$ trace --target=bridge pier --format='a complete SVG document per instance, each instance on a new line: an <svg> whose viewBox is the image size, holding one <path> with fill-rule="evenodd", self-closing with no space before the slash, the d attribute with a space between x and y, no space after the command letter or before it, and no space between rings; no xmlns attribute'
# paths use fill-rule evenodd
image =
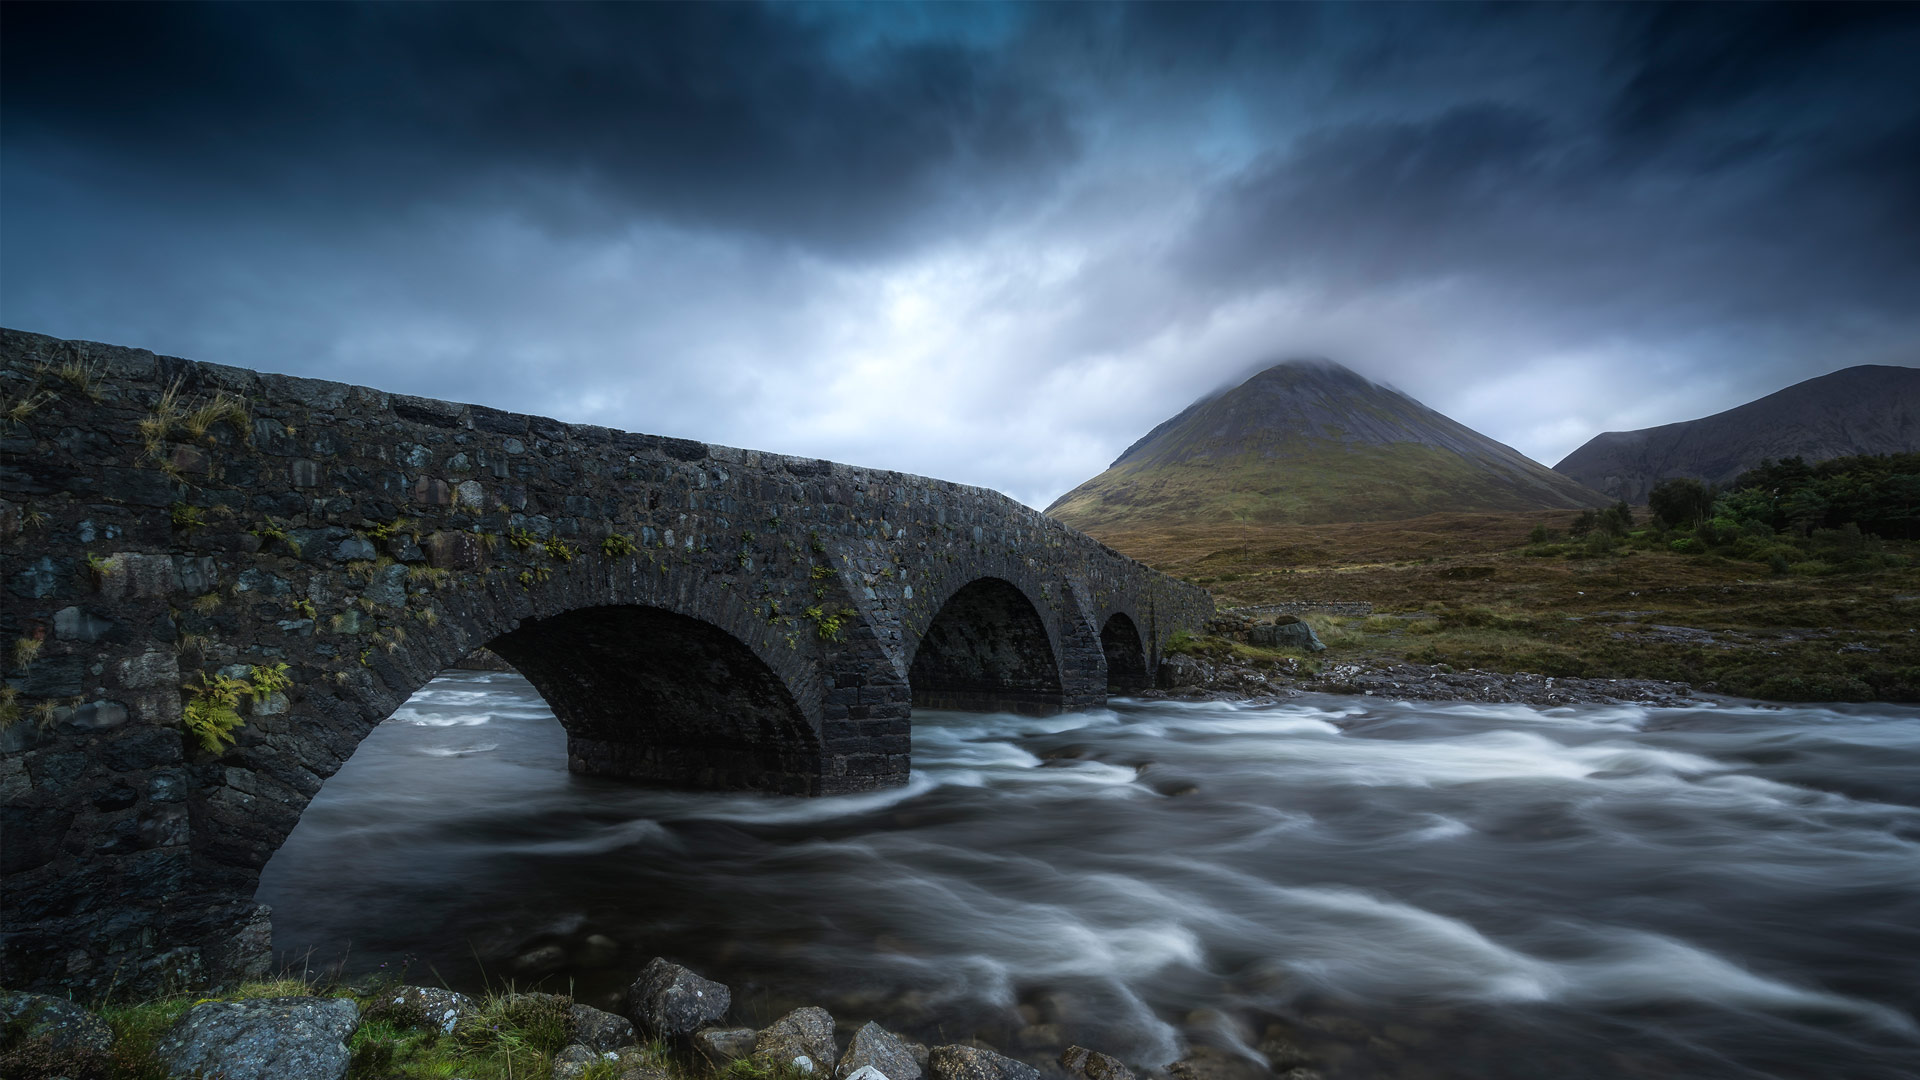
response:
<svg viewBox="0 0 1920 1080"><path fill-rule="evenodd" d="M38 407L0 422L0 628L5 684L0 704L0 984L84 994L221 983L258 973L268 958L271 924L252 901L260 870L361 739L439 671L489 645L532 679L569 733L569 767L580 773L683 786L819 795L898 785L909 776L911 705L1050 711L1083 707L1150 677L1168 636L1211 615L1211 599L999 494L932 479L593 427L0 329L0 377ZM1122 618L1136 630L1138 652L1120 652L1106 631Z"/></svg>

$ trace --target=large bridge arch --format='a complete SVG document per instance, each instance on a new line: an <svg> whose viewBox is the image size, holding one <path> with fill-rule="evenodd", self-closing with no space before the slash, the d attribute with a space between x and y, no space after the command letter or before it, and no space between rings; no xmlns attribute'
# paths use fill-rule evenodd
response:
<svg viewBox="0 0 1920 1080"><path fill-rule="evenodd" d="M1003 580L1031 606L1057 670L1059 709L1103 702L1110 672L1100 635L1114 611L1126 611L1144 637L1149 670L1174 629L1198 627L1211 613L1210 598L998 493L925 477L608 429L0 329L0 375L24 407L0 419L0 677L0 830L0 983L80 993L226 981L266 955L268 925L252 900L258 872L313 796L365 735L438 671L491 642L523 667L583 739L580 766L660 780L823 794L895 785L907 779L912 662L942 606L976 580ZM596 713L595 659L665 635L692 643L651 669L695 674L705 656L719 671L651 731L724 732L642 752L621 741L644 728ZM245 704L237 743L209 754L182 728L200 678L238 678L283 664L292 685ZM642 680L643 664L621 675L621 695Z"/></svg>
<svg viewBox="0 0 1920 1080"><path fill-rule="evenodd" d="M544 619L531 619L487 645L528 679L553 710L568 735L568 767L572 772L701 788L762 790L805 795L818 788L820 737L784 680L739 639L707 622L658 608L632 605L599 605Z"/></svg>
<svg viewBox="0 0 1920 1080"><path fill-rule="evenodd" d="M1002 577L980 576L950 591L915 643L907 678L915 707L989 711L1007 711L1046 715L1059 712L1066 705L1061 665L1046 622L1033 602L1019 587Z"/></svg>
<svg viewBox="0 0 1920 1080"><path fill-rule="evenodd" d="M309 802L367 734L438 673L485 645L516 666L546 699L567 732L570 771L685 787L755 790L804 795L882 787L906 770L905 702L897 719L852 718L829 702L834 685L873 676L884 685L891 664L883 653L853 635L871 636L870 627L842 624L836 642L794 628L686 569L636 555L617 558L582 555L566 566L523 584L517 574L480 572L450 581L428 572L388 609L351 607L388 628L381 642L330 673L298 669L285 699L253 703L233 745L213 754L188 744L185 762L195 781L184 803L193 825L189 853L196 900L212 925L243 920L250 933L209 942L197 963L240 976L262 973L271 927L252 900L260 873L294 828ZM380 573L401 577L389 567L365 582L326 570L309 581L309 591L342 596L381 589Z"/></svg>

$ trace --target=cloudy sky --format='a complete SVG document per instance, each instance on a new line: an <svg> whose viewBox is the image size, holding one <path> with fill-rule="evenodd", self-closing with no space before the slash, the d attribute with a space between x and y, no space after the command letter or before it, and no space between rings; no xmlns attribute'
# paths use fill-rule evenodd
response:
<svg viewBox="0 0 1920 1080"><path fill-rule="evenodd" d="M1920 364L1920 6L1336 6L134 6L7 4L0 18L0 322L20 328L640 430L921 472L997 488L1042 507L1198 395L1287 355L1329 355L1551 465L1593 434L1702 416L1821 373L1861 363Z"/></svg>

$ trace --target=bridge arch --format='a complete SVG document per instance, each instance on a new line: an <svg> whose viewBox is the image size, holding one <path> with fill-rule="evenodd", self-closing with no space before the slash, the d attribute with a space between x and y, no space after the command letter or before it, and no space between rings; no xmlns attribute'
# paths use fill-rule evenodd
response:
<svg viewBox="0 0 1920 1080"><path fill-rule="evenodd" d="M1131 692L1147 688L1150 684L1147 656L1143 638L1134 620L1126 612L1114 612L1103 624L1100 634L1102 652L1106 663L1107 685L1110 692Z"/></svg>
<svg viewBox="0 0 1920 1080"><path fill-rule="evenodd" d="M488 647L519 670L538 690L568 733L568 765L571 772L697 788L746 789L805 794L818 785L820 738L784 679L739 639L709 622L657 607L599 605L523 621L519 627L488 642Z"/></svg>
<svg viewBox="0 0 1920 1080"><path fill-rule="evenodd" d="M1007 711L1047 715L1063 709L1064 690L1060 663L1046 623L1035 604L1018 586L1001 577L978 577L950 592L918 639L907 676L914 706L982 711Z"/></svg>
<svg viewBox="0 0 1920 1080"><path fill-rule="evenodd" d="M223 753L193 752L203 784L188 797L196 875L209 922L248 923L255 929L222 945L230 955L205 957L216 970L245 976L263 973L272 932L263 910L252 904L260 873L294 828L310 801L368 733L436 675L484 645L518 669L544 697L567 733L569 771L687 788L753 790L806 795L883 786L907 768L905 701L896 720L883 707L836 705L835 687L886 685L892 666L854 610L834 642L766 617L763 609L682 569L639 559L584 558L545 579L525 585L506 574L475 574L471 585L418 596L401 608L443 613L326 676L299 672L290 701L255 710ZM330 574L325 586L345 595L360 585Z"/></svg>

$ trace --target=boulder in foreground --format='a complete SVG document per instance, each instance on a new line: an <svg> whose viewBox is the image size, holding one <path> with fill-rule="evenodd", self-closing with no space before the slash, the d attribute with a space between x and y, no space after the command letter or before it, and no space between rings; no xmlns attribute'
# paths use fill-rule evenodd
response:
<svg viewBox="0 0 1920 1080"><path fill-rule="evenodd" d="M343 998L285 997L197 1004L179 1018L155 1050L176 1078L194 1075L198 1071L227 1080L343 1080L351 1059L346 1044L361 1021L356 1002Z"/></svg>
<svg viewBox="0 0 1920 1080"><path fill-rule="evenodd" d="M723 1019L731 1004L730 988L656 956L629 987L627 1003L628 1016L640 1030L656 1036L672 1038L691 1034L706 1025Z"/></svg>

